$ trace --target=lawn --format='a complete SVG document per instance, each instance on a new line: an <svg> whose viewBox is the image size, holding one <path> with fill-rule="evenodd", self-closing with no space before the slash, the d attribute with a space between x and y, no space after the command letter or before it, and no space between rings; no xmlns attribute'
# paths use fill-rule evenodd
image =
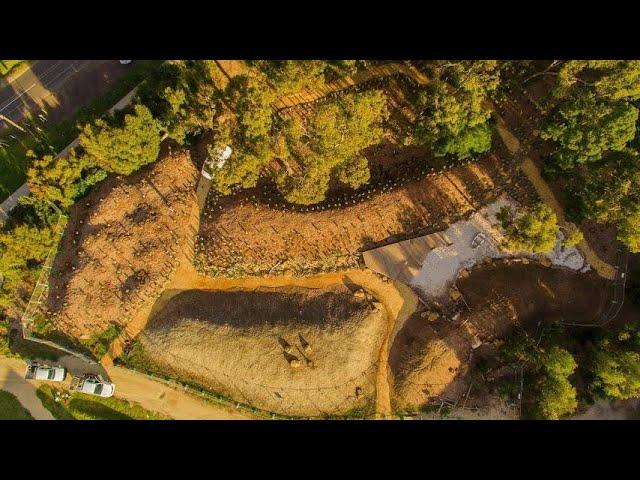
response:
<svg viewBox="0 0 640 480"><path fill-rule="evenodd" d="M25 409L14 395L8 392L0 390L0 420L34 420L28 410Z"/></svg>
<svg viewBox="0 0 640 480"><path fill-rule="evenodd" d="M18 67L27 60L0 60L0 77L4 77L14 69Z"/></svg>
<svg viewBox="0 0 640 480"><path fill-rule="evenodd" d="M62 391L47 385L41 385L36 392L44 407L58 420L166 420L170 418L155 412L149 411L138 405L129 403L128 401L112 397L108 398L95 397L69 391L71 397L66 404L54 400L56 391Z"/></svg>
<svg viewBox="0 0 640 480"><path fill-rule="evenodd" d="M26 180L26 172L28 164L27 152L31 150L35 156L41 156L48 153L54 154L60 151L70 143L78 134L77 125L82 125L102 115L145 78L152 71L163 63L159 60L133 62L129 71L114 82L113 88L103 95L96 97L88 105L81 107L72 119L48 126L41 131L37 130L42 124L35 120L28 126L33 135L17 132L12 133L16 138L7 137L0 139L0 201L4 200Z"/></svg>

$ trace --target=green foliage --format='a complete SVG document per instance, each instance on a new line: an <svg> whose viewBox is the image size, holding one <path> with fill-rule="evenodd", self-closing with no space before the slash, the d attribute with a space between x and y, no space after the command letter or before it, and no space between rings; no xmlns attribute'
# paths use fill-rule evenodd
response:
<svg viewBox="0 0 640 480"><path fill-rule="evenodd" d="M383 134L382 122L388 117L385 96L379 91L369 91L343 97L320 106L305 126L295 122L289 124L286 136L289 144L289 152L301 167L301 174L281 176L278 180L279 187L287 200L293 203L309 205L323 201L334 173L340 181L355 188L368 181L370 174L367 161L361 154L362 150L381 141Z"/></svg>
<svg viewBox="0 0 640 480"><path fill-rule="evenodd" d="M617 237L635 253L640 250L640 153L629 149L607 155L602 162L583 172L579 177L579 181L575 181L568 185L569 196L571 203L573 215L579 219L590 218L603 223L612 223L618 227Z"/></svg>
<svg viewBox="0 0 640 480"><path fill-rule="evenodd" d="M29 411L20 403L16 396L9 392L0 390L0 420L33 420L33 418Z"/></svg>
<svg viewBox="0 0 640 480"><path fill-rule="evenodd" d="M537 410L539 415L545 419L555 420L575 412L577 405L577 395L575 387L574 388L566 377L547 376L542 378L537 386L538 394Z"/></svg>
<svg viewBox="0 0 640 480"><path fill-rule="evenodd" d="M81 342L90 349L95 358L101 360L108 351L112 343L119 335L121 328L115 325L111 325L101 333L94 335L90 338Z"/></svg>
<svg viewBox="0 0 640 480"><path fill-rule="evenodd" d="M96 120L84 126L80 135L80 144L91 158L91 162L103 170L124 175L129 175L145 165L155 161L158 157L160 146L160 125L153 117L149 109L142 105L134 105L134 114L125 114L122 126L117 125L114 118Z"/></svg>
<svg viewBox="0 0 640 480"><path fill-rule="evenodd" d="M201 61L186 61L164 65L142 85L138 93L139 101L147 106L169 136L183 145L188 135L197 134L213 128L214 120L221 107L219 103L219 89L222 84L221 73L213 60L203 60Z"/></svg>
<svg viewBox="0 0 640 480"><path fill-rule="evenodd" d="M257 65L265 74L279 96L283 96L288 94L297 92L303 89L315 89L324 85L325 79L325 70L328 64L324 61L318 60L263 60L255 62Z"/></svg>
<svg viewBox="0 0 640 480"><path fill-rule="evenodd" d="M557 419L574 412L577 407L577 392L568 379L575 372L577 365L572 355L566 350L554 345L547 349L542 348L530 337L526 333L520 332L507 338L500 350L503 357L510 362L517 362L527 366L528 371L526 383L531 387L525 391L527 404L530 405L530 412L535 417L547 419Z"/></svg>
<svg viewBox="0 0 640 480"><path fill-rule="evenodd" d="M580 243L584 238L583 232L575 226L571 226L568 230L565 235L565 237L562 244L566 247L574 247Z"/></svg>
<svg viewBox="0 0 640 480"><path fill-rule="evenodd" d="M438 141L434 146L434 155L439 156L452 155L459 159L465 159L477 154L483 153L490 150L492 141L492 129L489 123L485 122L474 127L469 128L463 131L457 136L447 136Z"/></svg>
<svg viewBox="0 0 640 480"><path fill-rule="evenodd" d="M554 247L559 229L556 216L549 206L543 203L538 203L529 207L520 207L515 215L508 207L503 207L499 217L507 238L505 247L512 251L522 251L534 253L540 253L549 252Z"/></svg>
<svg viewBox="0 0 640 480"><path fill-rule="evenodd" d="M597 95L615 100L624 99L634 100L640 98L640 60L572 60L564 63L558 74L558 88L555 94L562 97L576 87L587 88L594 91Z"/></svg>
<svg viewBox="0 0 640 480"><path fill-rule="evenodd" d="M625 148L626 144L635 137L638 114L638 109L629 103L597 98L593 93L581 91L558 105L550 116L545 127L540 134L541 138L557 142L557 148L550 159L560 168L566 170L581 164L599 161L607 151L619 151Z"/></svg>
<svg viewBox="0 0 640 480"><path fill-rule="evenodd" d="M164 420L169 418L161 414L147 410L140 406L114 397L104 398L72 392L68 392L71 398L64 401L56 401L56 395L64 392L48 385L42 385L36 390L36 394L46 409L50 411L54 418L61 420Z"/></svg>
<svg viewBox="0 0 640 480"><path fill-rule="evenodd" d="M14 306L20 289L25 287L25 283L30 283L37 277L38 267L45 259L55 240L52 230L47 226L41 226L25 224L18 224L11 229L0 233L0 274L3 278L3 282L0 288L0 306L7 308Z"/></svg>
<svg viewBox="0 0 640 480"><path fill-rule="evenodd" d="M489 127L486 123L490 116L490 111L485 103L485 98L499 86L499 74L496 61L471 61L435 66L432 73L433 81L418 95L418 107L421 113L414 126L414 139L419 144L435 146L439 154L451 153L465 159L473 152L486 151L491 136ZM471 129L476 129L471 132L466 132Z"/></svg>
<svg viewBox="0 0 640 480"><path fill-rule="evenodd" d="M640 397L640 355L637 351L639 342L637 329L626 328L618 339L606 338L599 343L593 359L593 380L590 386L594 392L607 398L616 399L626 399Z"/></svg>
<svg viewBox="0 0 640 480"><path fill-rule="evenodd" d="M32 195L49 201L63 207L68 207L73 204L75 200L83 195L93 185L103 180L106 176L106 172L96 167L88 155L79 155L73 150L68 157L62 158L47 155L32 162L27 173L27 179Z"/></svg>

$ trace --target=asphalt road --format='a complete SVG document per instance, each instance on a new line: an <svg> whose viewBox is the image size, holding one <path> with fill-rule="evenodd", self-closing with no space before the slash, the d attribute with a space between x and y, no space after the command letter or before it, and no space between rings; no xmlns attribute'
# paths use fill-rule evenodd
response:
<svg viewBox="0 0 640 480"><path fill-rule="evenodd" d="M62 86L66 81L92 64L101 62L94 60L38 60L32 63L31 67L9 83L3 82L0 88L0 113L18 124L22 120L25 107L34 113L39 111L43 105L49 105L48 100L56 94L56 90ZM0 129L7 126L5 120L0 120Z"/></svg>

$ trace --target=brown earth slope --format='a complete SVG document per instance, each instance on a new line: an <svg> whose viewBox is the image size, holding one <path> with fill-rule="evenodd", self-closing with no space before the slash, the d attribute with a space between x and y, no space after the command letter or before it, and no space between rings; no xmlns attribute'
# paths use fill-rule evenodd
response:
<svg viewBox="0 0 640 480"><path fill-rule="evenodd" d="M47 303L51 318L56 327L73 336L82 338L103 331L111 324L124 325L145 302L156 297L163 289L168 278L194 237L193 225L187 220L197 207L195 194L196 170L186 152L165 155L154 164L127 178L108 178L89 195L71 209L69 223L53 266Z"/></svg>
<svg viewBox="0 0 640 480"><path fill-rule="evenodd" d="M196 249L195 267L204 274L215 276L235 276L284 273L308 273L357 266L359 261L359 252L388 243L444 229L449 223L467 215L474 209L493 199L506 189L514 197L522 197L522 190L513 180L513 176L494 153L468 166L454 168L444 173L426 176L400 186L401 181L384 188L377 186L373 192L356 193L346 202L338 200L300 212L289 207L269 207L268 199L260 198L255 190L220 199L217 204L209 205L203 214Z"/></svg>
<svg viewBox="0 0 640 480"><path fill-rule="evenodd" d="M345 413L355 408L373 406L375 391L375 378L379 351L387 328L386 315L383 306L363 297L357 297L344 285L325 289L312 289L288 287L274 289L260 288L255 290L215 291L190 290L179 293L152 318L139 338L148 357L155 363L186 378L225 394L236 400L270 411L290 415L317 415Z"/></svg>
<svg viewBox="0 0 640 480"><path fill-rule="evenodd" d="M470 368L477 358L495 356L499 342L516 326L535 330L538 321L562 319L566 321L589 323L605 307L608 296L607 282L594 273L580 274L568 270L521 264L497 265L476 267L467 278L459 279L457 284L470 308L464 309L457 320L438 319L431 321L423 314L413 314L397 335L391 349L389 362L392 370L395 403L402 406L418 406L442 398L456 401L464 395L470 384ZM475 390L481 390L482 386L476 383ZM480 347L475 351L471 346L475 344Z"/></svg>

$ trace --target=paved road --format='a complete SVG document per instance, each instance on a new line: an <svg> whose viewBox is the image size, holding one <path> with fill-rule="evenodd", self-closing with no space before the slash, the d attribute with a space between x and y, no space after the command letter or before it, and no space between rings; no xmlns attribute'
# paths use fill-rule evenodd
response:
<svg viewBox="0 0 640 480"><path fill-rule="evenodd" d="M43 105L54 105L52 98L56 93L57 89L73 76L93 63L97 63L100 61L88 60L36 60L30 68L9 83L1 82L4 84L0 88L0 113L15 122L20 122L23 118L23 114L25 107L34 112L39 111ZM0 129L5 128L7 124L3 119L0 123Z"/></svg>

